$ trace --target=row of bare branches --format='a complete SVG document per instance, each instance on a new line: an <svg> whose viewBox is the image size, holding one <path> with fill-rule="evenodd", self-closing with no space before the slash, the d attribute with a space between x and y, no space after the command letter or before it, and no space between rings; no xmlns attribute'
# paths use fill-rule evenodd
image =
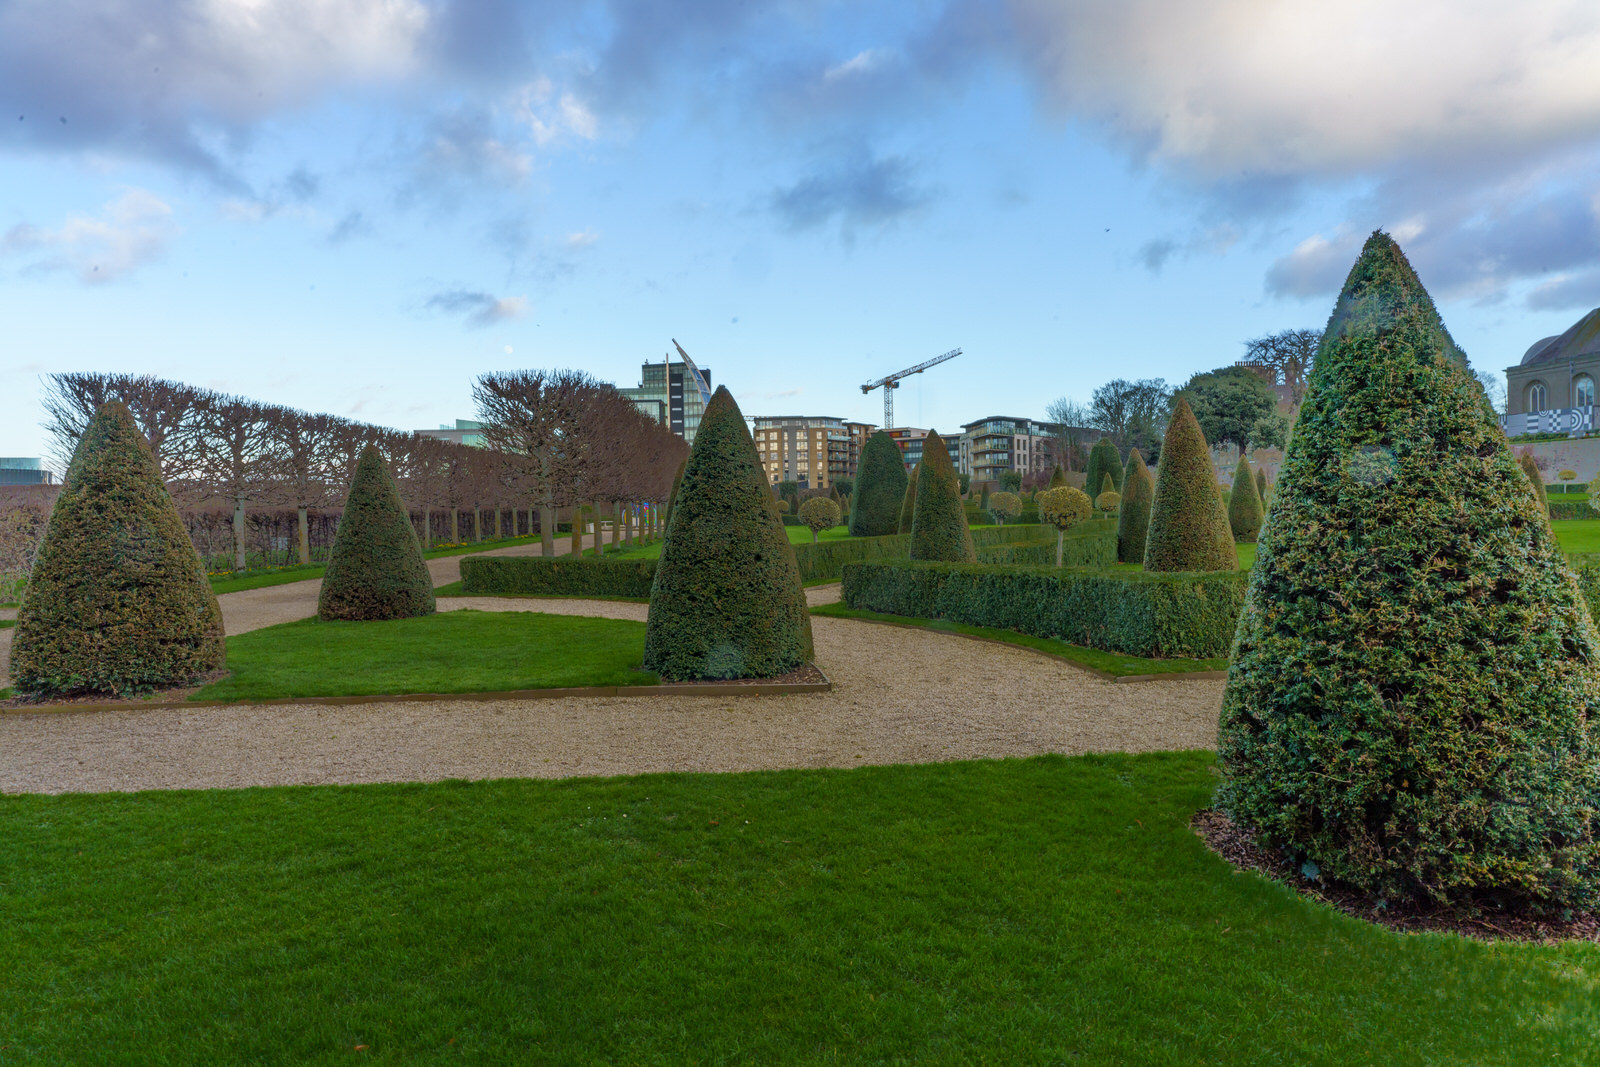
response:
<svg viewBox="0 0 1600 1067"><path fill-rule="evenodd" d="M589 503L664 501L685 446L610 386L573 373L528 371L484 378L475 390L489 448L476 448L422 434L397 431L329 415L308 413L144 375L81 373L51 375L45 395L46 426L63 469L93 413L110 400L123 401L150 443L175 502L190 513L230 510L234 569L246 568L248 513L292 508L297 514L298 561L309 562L309 514L342 507L355 460L368 443L376 445L389 463L408 507L423 514L423 541L431 541L434 513L447 511L451 541L460 541L459 516L489 510L539 508L547 545L556 525L555 509ZM490 378L503 383L501 395L485 389Z"/></svg>

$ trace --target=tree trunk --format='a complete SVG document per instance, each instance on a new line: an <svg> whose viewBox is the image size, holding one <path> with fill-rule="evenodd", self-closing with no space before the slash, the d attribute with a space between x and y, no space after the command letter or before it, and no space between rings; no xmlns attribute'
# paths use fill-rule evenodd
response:
<svg viewBox="0 0 1600 1067"><path fill-rule="evenodd" d="M612 505L613 531L612 529L611 542L613 551L620 550L620 544L621 506L613 500Z"/></svg>
<svg viewBox="0 0 1600 1067"><path fill-rule="evenodd" d="M235 497L235 504L233 522L234 559L234 571L245 571L246 556L245 533L245 514L243 497Z"/></svg>
<svg viewBox="0 0 1600 1067"><path fill-rule="evenodd" d="M450 534L451 542L455 544L460 543L459 530L459 509L452 507L450 513Z"/></svg>
<svg viewBox="0 0 1600 1067"><path fill-rule="evenodd" d="M540 509L540 527L541 555L547 557L555 556L554 540L554 533L556 509L547 502Z"/></svg>
<svg viewBox="0 0 1600 1067"><path fill-rule="evenodd" d="M500 540L502 537L502 517L500 507L494 508L494 516L492 532L492 540Z"/></svg>
<svg viewBox="0 0 1600 1067"><path fill-rule="evenodd" d="M583 525L582 520L582 505L575 505L572 510L571 529L570 533L571 539L569 551L573 558L581 557L583 551L582 538Z"/></svg>
<svg viewBox="0 0 1600 1067"><path fill-rule="evenodd" d="M1056 565L1058 568L1062 566L1063 548L1064 540L1064 530L1058 528L1058 545L1056 557Z"/></svg>
<svg viewBox="0 0 1600 1067"><path fill-rule="evenodd" d="M310 563L310 555L308 517L308 509L302 505L297 508L298 513L297 536L298 560L301 565L306 565Z"/></svg>
<svg viewBox="0 0 1600 1067"><path fill-rule="evenodd" d="M426 551L431 545L431 508L423 507L423 547Z"/></svg>
<svg viewBox="0 0 1600 1067"><path fill-rule="evenodd" d="M475 506L474 509L473 521L474 543L481 543L482 539L481 532L481 510Z"/></svg>

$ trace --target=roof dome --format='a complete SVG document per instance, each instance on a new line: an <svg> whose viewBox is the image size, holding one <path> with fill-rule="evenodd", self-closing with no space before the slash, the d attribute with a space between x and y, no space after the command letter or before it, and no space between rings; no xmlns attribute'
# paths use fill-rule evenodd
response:
<svg viewBox="0 0 1600 1067"><path fill-rule="evenodd" d="M1529 348L1518 365L1538 363L1549 363L1600 356L1600 308L1596 308L1585 315L1561 335L1542 339Z"/></svg>

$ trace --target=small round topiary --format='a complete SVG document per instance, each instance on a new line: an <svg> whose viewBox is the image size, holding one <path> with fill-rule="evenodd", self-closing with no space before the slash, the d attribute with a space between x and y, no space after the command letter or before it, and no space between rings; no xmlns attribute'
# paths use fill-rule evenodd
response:
<svg viewBox="0 0 1600 1067"><path fill-rule="evenodd" d="M785 515L789 513L789 502L786 500L780 499L776 501L776 507L780 515Z"/></svg>
<svg viewBox="0 0 1600 1067"><path fill-rule="evenodd" d="M923 457L919 465L909 554L911 559L963 562L976 562L976 553L959 495L959 484L945 444L935 431L930 430L923 444Z"/></svg>
<svg viewBox="0 0 1600 1067"><path fill-rule="evenodd" d="M802 503L798 518L812 531L813 543L817 543L818 533L839 525L841 513L838 503L830 497L816 497Z"/></svg>
<svg viewBox="0 0 1600 1067"><path fill-rule="evenodd" d="M1254 543L1257 539L1263 520L1263 508L1256 486L1256 480L1250 469L1246 458L1241 454L1234 476L1229 498L1228 517L1234 541L1240 543Z"/></svg>
<svg viewBox="0 0 1600 1067"><path fill-rule="evenodd" d="M1549 504L1548 497L1542 474L1539 470L1535 458L1530 451L1524 450L1518 460L1519 464L1535 493L1544 512L1549 515Z"/></svg>
<svg viewBox="0 0 1600 1067"><path fill-rule="evenodd" d="M21 603L12 642L10 673L17 692L34 698L82 693L125 694L182 685L224 665L222 616L199 557L163 481L149 445L122 402L104 404L89 421L78 442L44 534Z"/></svg>
<svg viewBox="0 0 1600 1067"><path fill-rule="evenodd" d="M1115 511L1122 500L1120 494L1113 490L1106 490L1097 496L1095 500L1095 508L1103 512Z"/></svg>
<svg viewBox="0 0 1600 1067"><path fill-rule="evenodd" d="M1021 513L1022 503L1018 496L1009 492L1001 492L995 494L990 498L988 512L995 520L998 525L1003 525L1005 521L1017 517Z"/></svg>
<svg viewBox="0 0 1600 1067"><path fill-rule="evenodd" d="M1112 489L1120 492L1124 475L1124 468L1117 449L1111 438L1102 436L1091 449L1087 465L1085 487L1097 494L1103 491L1102 485L1104 477L1109 474L1112 479Z"/></svg>
<svg viewBox="0 0 1600 1067"><path fill-rule="evenodd" d="M917 487L920 474L921 462L917 466L912 472L907 484L902 500L898 523L898 532L902 534L911 534L915 508Z"/></svg>
<svg viewBox="0 0 1600 1067"><path fill-rule="evenodd" d="M1090 518L1092 512L1091 503L1085 493L1073 487L1062 485L1036 494L1036 501L1042 521L1058 530L1058 542L1056 566L1061 566L1064 542L1064 534L1067 529Z"/></svg>
<svg viewBox="0 0 1600 1067"><path fill-rule="evenodd" d="M1219 485L1215 481L1209 447L1187 400L1180 395L1175 403L1162 446L1152 501L1144 563L1146 571L1213 571L1238 569L1238 560Z"/></svg>
<svg viewBox="0 0 1600 1067"><path fill-rule="evenodd" d="M645 641L644 666L670 681L680 680L779 676L803 666L813 655L811 626L795 554L782 525L759 456L744 419L726 387L719 387L704 411L663 545L652 588Z"/></svg>
<svg viewBox="0 0 1600 1067"><path fill-rule="evenodd" d="M906 492L907 480L903 455L892 437L886 432L878 431L869 438L862 451L856 484L852 496L850 516L850 534L855 537L876 537L896 534L899 530L899 520Z"/></svg>
<svg viewBox="0 0 1600 1067"><path fill-rule="evenodd" d="M1142 564L1144 559L1153 490L1153 483L1147 467L1138 449L1132 449L1125 472L1121 505L1119 509L1117 530L1118 544L1118 561L1122 563Z"/></svg>
<svg viewBox="0 0 1600 1067"><path fill-rule="evenodd" d="M358 458L321 587L317 615L324 620L368 621L426 616L436 611L432 579L422 555L421 547L395 483L377 448L369 443Z"/></svg>

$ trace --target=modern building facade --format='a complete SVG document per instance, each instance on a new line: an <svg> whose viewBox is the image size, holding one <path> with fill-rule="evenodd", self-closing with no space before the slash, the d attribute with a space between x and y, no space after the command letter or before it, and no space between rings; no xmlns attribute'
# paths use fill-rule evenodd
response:
<svg viewBox="0 0 1600 1067"><path fill-rule="evenodd" d="M761 416L754 419L753 436L770 485L792 480L802 488L830 488L838 478L855 479L862 449L875 427L870 424L850 422L834 417L806 416Z"/></svg>
<svg viewBox="0 0 1600 1067"><path fill-rule="evenodd" d="M642 411L661 422L692 446L709 394L703 396L687 364L680 361L642 364L639 387L620 389L622 394L635 402ZM698 367L708 391L712 388L712 376L709 368Z"/></svg>
<svg viewBox="0 0 1600 1067"><path fill-rule="evenodd" d="M48 485L53 483L51 473L44 465L42 459L35 457L0 457L0 485Z"/></svg>
<svg viewBox="0 0 1600 1067"><path fill-rule="evenodd" d="M1561 335L1544 338L1532 345L1516 366L1507 368L1507 413L1500 422L1510 436L1528 433L1564 433L1578 435L1598 429L1595 423L1596 380L1600 378L1600 307L1588 313Z"/></svg>
<svg viewBox="0 0 1600 1067"><path fill-rule="evenodd" d="M438 429L427 429L414 431L419 434L474 447L484 447L485 443L480 422L457 419L453 427L447 424L441 424Z"/></svg>
<svg viewBox="0 0 1600 1067"><path fill-rule="evenodd" d="M1054 440L1060 429L1059 425L1019 417L992 416L963 425L964 432L958 440L959 454L957 469L978 481L996 481L1003 471L1017 471L1025 478L1035 474L1048 473L1055 463Z"/></svg>

